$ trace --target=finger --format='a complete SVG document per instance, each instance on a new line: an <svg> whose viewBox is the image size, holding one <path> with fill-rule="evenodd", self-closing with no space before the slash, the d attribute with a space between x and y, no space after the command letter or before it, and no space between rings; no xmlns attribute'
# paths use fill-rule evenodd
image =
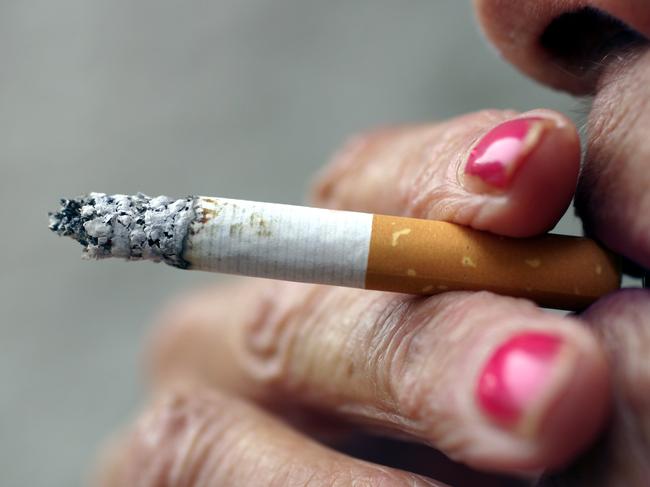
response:
<svg viewBox="0 0 650 487"><path fill-rule="evenodd" d="M313 198L318 205L336 208L450 221L509 236L528 236L542 232L553 226L565 211L574 193L580 161L579 139L574 125L558 113L546 110L537 110L519 115L512 112L486 111L464 116L436 125L379 131L356 139L328 166L315 184Z"/></svg>
<svg viewBox="0 0 650 487"><path fill-rule="evenodd" d="M650 477L650 465L647 460L650 442L650 370L647 365L650 352L650 291L629 290L618 293L600 301L586 312L582 318L588 321L600 337L607 351L612 372L613 393L615 397L613 416L607 432L591 451L568 469L548 478L543 485L554 486L588 485L593 487L644 486Z"/></svg>
<svg viewBox="0 0 650 487"><path fill-rule="evenodd" d="M650 12L644 0L600 0L580 1L574 0L522 2L518 0L475 0L479 18L488 36L505 56L524 71L554 86L577 92L597 92L589 119L587 151L585 165L576 197L577 208L589 231L616 251L646 267L650 267L650 221L646 216L650 208L650 177L648 167L650 156L650 141L647 136L650 114L647 108L650 80Z"/></svg>
<svg viewBox="0 0 650 487"><path fill-rule="evenodd" d="M168 315L169 324L162 328L153 343L151 358L155 378L160 388L173 381L198 380L216 387L224 387L280 411L288 404L304 406L353 422L432 445L457 460L483 469L512 470L556 466L566 461L592 439L606 414L608 378L603 354L591 334L570 319L545 313L528 302L481 293L449 293L425 299L402 295L328 287L258 281L256 286L247 281L244 287L193 298Z"/></svg>
<svg viewBox="0 0 650 487"><path fill-rule="evenodd" d="M603 68L608 62L631 48L645 43L650 34L650 13L644 0L474 0L478 18L488 38L505 58L527 74L553 87L579 94L594 93Z"/></svg>
<svg viewBox="0 0 650 487"><path fill-rule="evenodd" d="M238 486L259 485L284 487L301 486L362 485L425 486L442 485L419 476L350 458L319 445L294 431L257 409L241 401L211 392L193 390L186 393L168 395L144 414L122 442L115 444L101 467L97 484L106 487L149 487L180 486L189 487L229 485Z"/></svg>

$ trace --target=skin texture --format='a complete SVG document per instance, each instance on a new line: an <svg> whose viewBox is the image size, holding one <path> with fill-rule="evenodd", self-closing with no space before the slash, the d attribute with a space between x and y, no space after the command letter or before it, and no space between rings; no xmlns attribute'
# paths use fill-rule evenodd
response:
<svg viewBox="0 0 650 487"><path fill-rule="evenodd" d="M583 317L589 322L612 358L611 366L614 379L613 392L615 399L614 413L611 422L605 432L594 447L565 470L555 475L549 475L541 485L548 486L570 486L574 485L607 486L644 486L650 476L650 466L647 461L650 444L649 400L650 380L647 364L647 352L650 348L650 327L647 320L650 315L650 292L639 290L628 290L616 294L602 300L587 311Z"/></svg>
<svg viewBox="0 0 650 487"><path fill-rule="evenodd" d="M455 485L559 485L576 486L643 485L648 477L650 391L647 361L650 351L650 294L644 291L625 291L606 297L580 316L566 317L545 312L524 301L481 293L450 293L425 299L393 294L243 279L232 287L195 291L162 311L147 348L147 361L154 399L139 419L114 441L101 462L95 483L106 486L295 485L437 485L414 472ZM446 220L509 236L530 236L550 229L569 204L578 176L580 150L575 128L558 113L540 110L528 113L484 111L434 125L381 130L353 139L318 177L312 192L312 201L319 206ZM643 35L650 32L650 12L645 1L476 0L477 15L488 37L508 59L529 75L568 92L596 94L590 118L585 166L578 184L577 207L591 234L636 263L650 267L649 175L650 59L643 43L623 44L594 63L592 57L571 71L559 50L549 51L539 40L556 17L586 6L603 9ZM563 346L546 369L539 395L516 422L500 422L482 408L475 392L489 359L516 335L546 333L561 340ZM545 130L505 188L492 188L465 174L466 161L481 139L499 124L520 116L546 119ZM476 470L510 475L510 479L460 467L434 452L431 447ZM526 380L509 374L508 381Z"/></svg>

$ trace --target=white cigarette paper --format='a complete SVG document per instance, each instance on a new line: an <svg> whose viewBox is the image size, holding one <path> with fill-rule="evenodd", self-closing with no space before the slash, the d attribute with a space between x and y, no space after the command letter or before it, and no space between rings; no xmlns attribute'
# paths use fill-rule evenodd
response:
<svg viewBox="0 0 650 487"><path fill-rule="evenodd" d="M351 287L364 287L371 238L373 215L369 214L220 198L197 197L194 209L198 216L191 224L183 255L191 269L295 281L319 283Z"/></svg>

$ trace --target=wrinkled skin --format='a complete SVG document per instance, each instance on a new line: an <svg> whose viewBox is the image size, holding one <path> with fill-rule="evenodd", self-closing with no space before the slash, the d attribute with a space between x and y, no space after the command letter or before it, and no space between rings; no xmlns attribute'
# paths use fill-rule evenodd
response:
<svg viewBox="0 0 650 487"><path fill-rule="evenodd" d="M168 306L154 328L147 354L154 398L140 419L112 442L101 462L96 483L107 486L302 485L464 485L643 486L650 477L650 295L645 290L623 291L605 297L579 316L550 315L527 302L483 293L447 293L425 299L392 294L245 279L234 286L198 291ZM318 177L311 197L316 205L445 220L504 235L522 237L546 232L566 210L577 184L576 206L588 233L639 267L650 268L650 109L650 51L644 37L650 37L650 2L643 0L475 0L479 22L504 57L534 79L575 94L593 94L584 167L578 181L580 149L575 127L562 115L542 109L525 114L488 110L435 125L382 130L353 139ZM478 406L476 383L489 357L510 338L528 332L545 332L561 338L564 352L556 362L544 396L515 425L496 422ZM476 141L503 121L530 116L543 119L542 137L505 191L493 192L463 170Z"/></svg>

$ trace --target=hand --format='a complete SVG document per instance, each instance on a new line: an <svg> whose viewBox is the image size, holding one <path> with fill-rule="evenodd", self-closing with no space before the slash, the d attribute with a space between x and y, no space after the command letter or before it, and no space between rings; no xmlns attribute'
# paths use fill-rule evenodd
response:
<svg viewBox="0 0 650 487"><path fill-rule="evenodd" d="M643 0L555 1L484 0L475 2L485 30L506 57L527 73L555 87L578 93L595 95L587 129L587 148L585 164L576 198L576 205L589 233L640 266L650 270L650 221L647 216L650 205L650 140L647 135L650 124L650 53L647 40L650 35L650 7ZM638 290L620 292L601 301L581 317L588 321L607 350L613 379L614 413L607 432L594 449L562 473L549 478L548 485L646 486L650 477L650 377L648 366L650 354L650 292ZM584 5L602 10L581 9Z"/></svg>
<svg viewBox="0 0 650 487"><path fill-rule="evenodd" d="M207 291L171 308L154 338L150 356L154 387L161 397L117 446L104 478L106 485L272 485L314 484L429 485L424 478L353 459L313 442L309 435L335 446L357 432L356 426L433 446L458 460L479 468L508 472L562 465L587 444L596 432L608 405L609 372L604 366L605 355L612 357L614 388L617 396L611 433L602 442L605 454L598 464L589 456L555 479L577 486L588 477L587 485L632 485L643 478L647 446L647 379L643 362L649 348L646 293L624 293L604 300L585 315L605 344L605 352L578 321L544 313L526 302L479 293L454 293L423 299L370 292L248 281L236 288ZM477 139L511 114L488 112L462 118L439 126L388 131L363 138L339 158L317 186L316 201L329 206L448 220L508 235L532 235L550 227L568 203L577 168L577 141L572 126L552 112L536 112L551 121L538 145L521 166L504 192L474 177L464 177L462 168ZM647 159L643 127L643 55L601 88L594 112L588 161L592 176L583 178L579 207L595 234L627 256L648 266L648 230L638 206L646 200L643 165ZM549 68L535 43L550 20L573 2L494 1L477 2L486 28L509 57L534 74L575 91L593 85ZM545 376L533 405L518 402L499 407L482 378L491 356L514 337L531 332L553 336L536 343L563 342ZM628 14L642 2L609 2L616 15ZM425 473L462 485L434 468ZM632 26L644 22L641 9L628 20ZM530 339L514 341L531 356ZM608 130L604 114L617 121L616 130ZM472 477L475 485L488 485L489 480Z"/></svg>
<svg viewBox="0 0 650 487"><path fill-rule="evenodd" d="M599 430L609 404L606 358L595 338L578 320L544 312L526 301L483 293L449 293L429 298L329 287L244 279L240 285L202 291L167 310L155 334L149 356L156 395L162 395L117 448L109 485L292 485L317 484L426 485L428 481L411 473L356 460L316 443L310 436L335 446L348 442L359 428L436 447L454 459L480 469L510 472L560 466L585 447ZM564 116L540 110L525 114L491 111L465 116L443 124L387 130L354 139L317 181L312 198L316 204L332 207L446 220L505 235L528 236L552 227L570 202L577 177L580 154L576 129ZM502 162L504 167L481 166L472 148Z"/></svg>

